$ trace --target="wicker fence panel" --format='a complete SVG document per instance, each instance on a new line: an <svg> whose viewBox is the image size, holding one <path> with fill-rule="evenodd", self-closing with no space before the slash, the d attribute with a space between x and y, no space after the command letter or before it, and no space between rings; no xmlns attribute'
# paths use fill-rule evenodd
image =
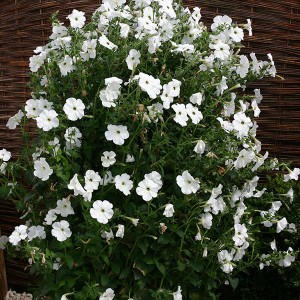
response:
<svg viewBox="0 0 300 300"><path fill-rule="evenodd" d="M264 98L261 106L262 110L261 116L258 120L259 128L259 138L263 143L263 149L268 151L274 156L293 161L295 166L300 166L300 19L300 0L246 0L203 0L199 1L185 0L185 5L190 7L197 6L202 8L203 21L209 27L213 17L218 14L226 14L232 17L237 23L244 22L248 17L252 20L254 35L246 38L244 52L246 53L255 52L259 58L266 59L266 54L270 52L274 58L278 72L284 79L277 78L260 81L254 86L261 89ZM73 8L85 11L88 17L99 5L102 0L1 0L0 5L0 148L5 147L16 155L22 144L20 132L7 130L5 126L9 116L17 113L20 107L28 99L30 91L25 87L28 80L28 60L37 46L44 44L50 33L50 15L59 10L59 17L62 22ZM0 224L3 234L9 234L20 221L14 207L9 203L0 200ZM21 271L26 266L14 261L7 261L7 270L8 282L10 286L25 287L28 281L28 276Z"/></svg>

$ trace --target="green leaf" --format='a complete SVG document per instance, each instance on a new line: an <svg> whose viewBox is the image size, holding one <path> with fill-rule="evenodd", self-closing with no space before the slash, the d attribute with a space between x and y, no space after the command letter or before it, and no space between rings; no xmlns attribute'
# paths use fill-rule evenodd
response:
<svg viewBox="0 0 300 300"><path fill-rule="evenodd" d="M2 186L0 188L0 198L4 199L5 198L7 197L10 191L10 187L6 187Z"/></svg>
<svg viewBox="0 0 300 300"><path fill-rule="evenodd" d="M194 262L190 262L190 264L195 271L197 272L201 272L203 269L204 264L203 266L203 264Z"/></svg>
<svg viewBox="0 0 300 300"><path fill-rule="evenodd" d="M170 243L170 238L166 235L163 234L159 236L158 240L158 244L162 244L165 245Z"/></svg>
<svg viewBox="0 0 300 300"><path fill-rule="evenodd" d="M147 240L143 240L145 241L141 241L143 242L137 246L142 250L142 251L144 255L146 254L148 246L149 246L149 242Z"/></svg>
<svg viewBox="0 0 300 300"><path fill-rule="evenodd" d="M184 263L179 260L177 262L179 272L180 271L186 270L185 269L186 267Z"/></svg>
<svg viewBox="0 0 300 300"><path fill-rule="evenodd" d="M102 274L101 277L101 283L104 287L108 285L110 280L109 276L105 274Z"/></svg>
<svg viewBox="0 0 300 300"><path fill-rule="evenodd" d="M72 269L74 264L74 261L72 256L70 255L65 255L65 261L67 265L69 268L70 269Z"/></svg>
<svg viewBox="0 0 300 300"><path fill-rule="evenodd" d="M189 250L185 249L182 251L189 257L191 257L191 252Z"/></svg>
<svg viewBox="0 0 300 300"><path fill-rule="evenodd" d="M123 279L127 278L130 272L130 269L128 268L126 268L122 270L120 275L119 278L119 279Z"/></svg>
<svg viewBox="0 0 300 300"><path fill-rule="evenodd" d="M234 291L237 287L239 283L239 279L237 278L233 278L229 277L229 281L231 286L232 286L232 287Z"/></svg>
<svg viewBox="0 0 300 300"><path fill-rule="evenodd" d="M110 264L110 266L112 270L115 274L119 274L120 272L120 262L118 261L111 261Z"/></svg>
<svg viewBox="0 0 300 300"><path fill-rule="evenodd" d="M104 254L101 255L101 256L106 265L109 266L110 262L108 256Z"/></svg>
<svg viewBox="0 0 300 300"><path fill-rule="evenodd" d="M165 276L166 272L166 269L164 265L157 261L155 261L157 267L162 274L163 275Z"/></svg>

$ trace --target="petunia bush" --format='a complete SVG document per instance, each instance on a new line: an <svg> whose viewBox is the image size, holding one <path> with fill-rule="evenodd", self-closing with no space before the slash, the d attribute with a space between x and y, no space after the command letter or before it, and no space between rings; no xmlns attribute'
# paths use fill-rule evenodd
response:
<svg viewBox="0 0 300 300"><path fill-rule="evenodd" d="M191 11L178 2L170 0L136 0L132 2L105 0L87 23L85 13L75 9L67 18L71 25L67 28L54 14L52 20L52 33L47 44L37 48L29 62L31 97L17 114L9 118L7 125L9 129L21 128L24 136L24 146L17 160L11 160L11 153L5 149L0 149L1 177L1 194L14 200L19 210L23 211L24 224L16 227L10 236L1 238L2 247L6 246L9 252L27 259L30 270L38 278L36 299L46 296L50 299L204 299L215 298L225 282L237 287L239 274L253 267L260 269L270 266L289 267L295 260L297 253L287 244L281 249L275 246L278 235L295 233L297 229L281 212L281 206L288 207L293 200L293 187L300 173L298 168L293 169L262 151L260 142L256 137L257 122L253 119L260 114L259 104L263 97L258 89L245 89L249 83L265 77L276 77L276 70L271 54L266 55L267 61L258 59L253 52L248 56L240 53L245 32L252 35L251 23L235 24L229 16L216 16L209 29L202 23L200 9L196 7ZM266 174L277 174L281 190L265 188ZM33 138L28 132L28 127L36 123L37 133Z"/></svg>

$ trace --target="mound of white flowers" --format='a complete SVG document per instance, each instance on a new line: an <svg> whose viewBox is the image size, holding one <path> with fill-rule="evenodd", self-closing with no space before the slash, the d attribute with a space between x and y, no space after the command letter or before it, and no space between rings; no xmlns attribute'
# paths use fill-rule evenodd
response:
<svg viewBox="0 0 300 300"><path fill-rule="evenodd" d="M1 192L15 201L19 209L24 211L24 225L17 226L11 236L1 239L11 252L29 259L31 272L38 275L39 279L36 296L46 295L54 299L187 299L196 293L207 300L227 279L231 284L241 271L253 266L289 266L295 259L296 253L290 246L280 250L276 245L277 233L292 234L297 228L281 214L281 206L293 202L293 181L298 180L299 169L290 170L286 165L268 157L268 152L261 152L261 144L256 137L257 124L253 117L259 117L262 97L259 89L245 93L248 82L277 74L271 54L267 54L269 61L259 60L253 52L249 57L240 53L245 29L252 36L251 24L235 24L229 16L216 16L210 29L203 25L199 7L190 11L178 2L170 0L146 0L124 1L104 0L88 23L84 13L75 9L67 18L70 23L68 28L54 16L52 32L48 44L37 48L29 63L31 74L31 97L17 114L8 120L7 127L13 129L20 126L24 134L24 149L18 160L11 160L11 153L4 149L0 150ZM278 176L287 193L267 189L259 174L281 168ZM38 136L33 142L26 131L26 123L36 121Z"/></svg>

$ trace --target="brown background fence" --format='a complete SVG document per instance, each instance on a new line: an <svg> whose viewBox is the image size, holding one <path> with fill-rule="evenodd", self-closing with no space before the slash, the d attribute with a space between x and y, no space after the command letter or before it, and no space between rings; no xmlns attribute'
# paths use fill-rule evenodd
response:
<svg viewBox="0 0 300 300"><path fill-rule="evenodd" d="M268 150L272 156L287 160L294 160L294 166L300 166L300 0L207 0L196 1L186 0L185 5L190 7L199 6L206 26L210 26L213 17L219 14L228 14L235 22L245 22L248 17L252 20L253 28L253 37L246 37L244 53L254 52L265 59L267 53L272 53L279 74L284 80L278 78L259 81L254 87L260 88L264 97L261 105L262 113L258 120L259 130L258 138L262 141L264 150ZM51 14L59 10L59 17L62 23L73 8L85 11L88 17L98 7L101 1L89 0L0 0L0 149L4 147L16 154L21 145L20 133L6 129L5 125L9 117L16 113L20 107L29 98L29 92L26 86L28 79L28 60L37 46L42 45L46 42L51 30L50 19ZM29 277L23 273L24 264L16 261L6 261L8 283L10 287L25 289ZM3 234L8 235L19 222L17 214L10 203L0 200L0 226Z"/></svg>

